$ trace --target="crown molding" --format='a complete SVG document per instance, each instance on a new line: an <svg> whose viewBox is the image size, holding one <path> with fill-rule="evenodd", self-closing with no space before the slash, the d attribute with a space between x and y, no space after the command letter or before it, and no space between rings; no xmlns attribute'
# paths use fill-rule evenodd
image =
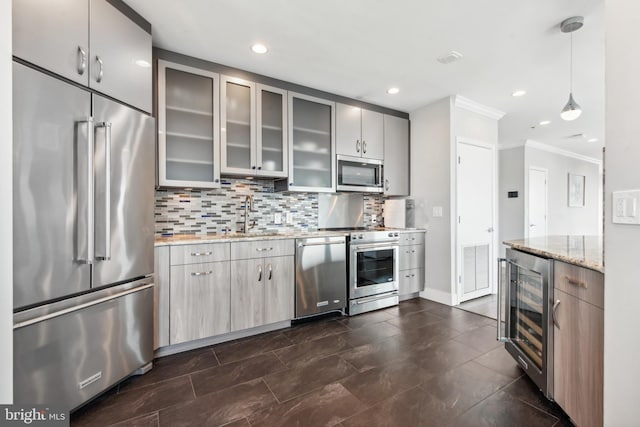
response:
<svg viewBox="0 0 640 427"><path fill-rule="evenodd" d="M455 95L453 102L454 106L460 108L497 120L500 120L506 113L494 108L486 106L464 97L459 95Z"/></svg>
<svg viewBox="0 0 640 427"><path fill-rule="evenodd" d="M525 147L529 147L549 152L567 157L573 158L584 161L596 164L602 167L602 160L559 148L554 146L542 143L532 140L526 140L524 144Z"/></svg>
<svg viewBox="0 0 640 427"><path fill-rule="evenodd" d="M522 147L526 146L524 142L516 142L514 143L498 144L498 150L504 150Z"/></svg>

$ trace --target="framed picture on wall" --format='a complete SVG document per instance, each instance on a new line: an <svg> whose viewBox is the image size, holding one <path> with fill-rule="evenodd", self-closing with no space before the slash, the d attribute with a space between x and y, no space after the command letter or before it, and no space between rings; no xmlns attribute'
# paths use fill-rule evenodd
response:
<svg viewBox="0 0 640 427"><path fill-rule="evenodd" d="M584 207L585 191L585 175L577 175L569 173L568 176L568 207Z"/></svg>

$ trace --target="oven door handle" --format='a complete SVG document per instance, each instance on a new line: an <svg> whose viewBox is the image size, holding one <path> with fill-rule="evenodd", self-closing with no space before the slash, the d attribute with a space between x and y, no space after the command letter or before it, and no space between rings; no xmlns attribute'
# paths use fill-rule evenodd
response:
<svg viewBox="0 0 640 427"><path fill-rule="evenodd" d="M382 245L378 243L378 244L372 243L374 244L362 244L352 245L351 247L353 251L358 252L364 250L370 249L383 250L397 250L399 247L399 241L394 241L392 242L386 242Z"/></svg>

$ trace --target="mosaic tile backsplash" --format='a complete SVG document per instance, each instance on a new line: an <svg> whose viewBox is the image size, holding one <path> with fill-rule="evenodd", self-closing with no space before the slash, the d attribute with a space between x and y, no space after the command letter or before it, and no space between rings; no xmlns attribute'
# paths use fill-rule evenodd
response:
<svg viewBox="0 0 640 427"><path fill-rule="evenodd" d="M270 180L223 179L221 183L221 188L206 190L163 189L155 192L155 230L156 236L179 234L205 235L215 233L222 233L226 230L231 233L243 231L244 221L244 207L247 194L253 196L253 209L249 215L250 222L256 224L249 232L285 232L316 231L318 227L318 193L274 192L274 182ZM380 218L383 206L383 197L379 195L364 195L364 222L369 226L375 226L371 221L371 216L375 214ZM282 224L274 224L274 216L277 212L282 214ZM287 224L287 215L291 217Z"/></svg>

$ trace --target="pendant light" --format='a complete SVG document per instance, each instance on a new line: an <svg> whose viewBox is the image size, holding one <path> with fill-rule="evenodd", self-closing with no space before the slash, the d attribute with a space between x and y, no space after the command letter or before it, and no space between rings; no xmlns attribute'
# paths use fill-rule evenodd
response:
<svg viewBox="0 0 640 427"><path fill-rule="evenodd" d="M582 114L582 109L578 103L574 100L572 92L573 55L573 44L572 33L582 27L584 18L580 16L576 16L564 20L561 24L561 32L570 34L570 90L569 99L567 103L560 113L561 118L566 121L571 121L576 119Z"/></svg>

